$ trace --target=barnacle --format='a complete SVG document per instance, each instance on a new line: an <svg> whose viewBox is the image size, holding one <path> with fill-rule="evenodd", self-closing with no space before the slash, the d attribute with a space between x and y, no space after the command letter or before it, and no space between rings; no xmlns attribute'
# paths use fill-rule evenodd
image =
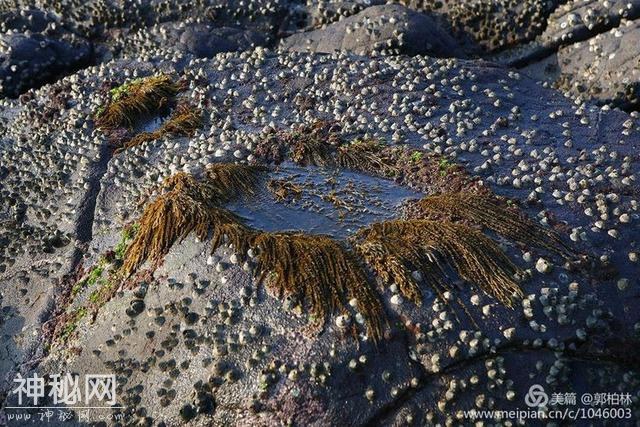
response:
<svg viewBox="0 0 640 427"><path fill-rule="evenodd" d="M144 132L137 135L128 141L122 146L115 151L120 152L130 148L134 147L143 143L169 135L174 136L192 136L196 130L202 126L202 115L201 111L197 110L190 106L184 104L177 107L175 111L168 120L164 122L160 128L152 132Z"/></svg>
<svg viewBox="0 0 640 427"><path fill-rule="evenodd" d="M524 245L531 245L541 248L566 256L570 256L572 252L553 231L538 224L528 218L516 209L507 207L500 203L495 196L488 194L476 194L465 192L454 192L429 196L420 200L412 207L413 213L412 217L420 219L445 219L451 221L461 221L478 225L502 235L506 238Z"/></svg>
<svg viewBox="0 0 640 427"><path fill-rule="evenodd" d="M523 295L515 279L519 270L493 241L478 231L465 225L442 221L414 220L407 221L397 220L374 224L357 232L354 239L355 249L386 283L396 283L402 294L417 304L421 302L420 280L414 276L413 271L420 271L424 281L430 285L439 296L451 289L452 273L469 282L478 286L485 292L495 297L507 306L511 306L513 297Z"/></svg>
<svg viewBox="0 0 640 427"><path fill-rule="evenodd" d="M345 310L349 301L354 298L357 303L357 308L367 321L367 333L375 342L382 337L382 323L384 316L383 309L378 297L354 255L333 239L327 236L296 233L259 233L254 238L253 245L259 249L257 270L261 272L257 280L261 280L281 298L291 295L308 306L311 313L322 322L340 308Z"/></svg>
<svg viewBox="0 0 640 427"><path fill-rule="evenodd" d="M96 119L97 127L104 130L111 130L121 127L133 127L138 119L143 115L152 113L160 109L168 103L169 99L178 93L181 86L166 75L159 75L134 80L111 90L111 99L107 106L98 113Z"/></svg>

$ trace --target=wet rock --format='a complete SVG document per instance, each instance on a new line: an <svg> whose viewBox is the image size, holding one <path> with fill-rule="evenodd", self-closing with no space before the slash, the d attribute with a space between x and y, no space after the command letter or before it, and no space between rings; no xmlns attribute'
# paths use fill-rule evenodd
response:
<svg viewBox="0 0 640 427"><path fill-rule="evenodd" d="M62 75L69 73L91 60L91 47L89 43L75 36L70 36L67 40L50 38L41 34L32 34L8 33L0 36L1 51L0 56L0 92L6 96L15 97L30 88L37 87Z"/></svg>
<svg viewBox="0 0 640 427"><path fill-rule="evenodd" d="M636 42L640 37L640 20L624 22L619 26L589 39L560 48L558 52L539 62L526 67L523 71L544 81L549 81L561 89L583 98L593 98L602 103L630 110L637 109L640 104L640 65L637 60L640 55L640 46Z"/></svg>
<svg viewBox="0 0 640 427"><path fill-rule="evenodd" d="M180 410L180 415L182 419L184 422L188 422L194 418L196 417L197 413L196 409L190 404L188 404L183 406Z"/></svg>
<svg viewBox="0 0 640 427"><path fill-rule="evenodd" d="M145 308L145 304L143 300L136 299L131 302L130 306L127 310L127 314L131 317L135 317L142 313L143 312Z"/></svg>
<svg viewBox="0 0 640 427"><path fill-rule="evenodd" d="M178 46L182 46L184 50L198 57L212 57L218 53L223 52L243 51L257 46L261 46L265 44L265 38L260 34L254 31L228 27L213 27L209 25L196 25L187 27L180 36Z"/></svg>
<svg viewBox="0 0 640 427"><path fill-rule="evenodd" d="M399 5L370 6L359 13L329 25L323 29L295 34L283 40L280 47L286 51L328 53L339 51L352 52L358 54L365 54L387 52L412 55L423 54L447 57L452 56L465 57L471 50L470 45L466 46L451 35L452 31L446 22L434 16L416 12Z"/></svg>

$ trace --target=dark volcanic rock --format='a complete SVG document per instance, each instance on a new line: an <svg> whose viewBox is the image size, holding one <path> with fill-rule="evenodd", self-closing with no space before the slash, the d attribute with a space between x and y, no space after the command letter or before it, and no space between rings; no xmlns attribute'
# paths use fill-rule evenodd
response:
<svg viewBox="0 0 640 427"><path fill-rule="evenodd" d="M92 50L90 44L83 40L74 36L70 37L69 41L52 39L41 34L32 35L13 33L0 36L0 43L3 47L0 56L0 71L1 93L7 96L15 97L30 88L37 87L58 77L73 71L90 60Z"/></svg>
<svg viewBox="0 0 640 427"><path fill-rule="evenodd" d="M560 1L529 0L413 1L407 7L348 0L329 3L276 0L199 1L41 0L43 11L5 12L3 40L14 48L3 53L5 76L38 78L80 54L88 43L71 34L84 34L102 49L102 62L0 104L0 421L15 402L15 375L116 374L117 398L127 425L382 425L467 425L463 412L472 409L516 410L525 406L524 397L532 384L541 384L547 393L631 393L630 414L638 420L640 313L638 306L640 191L639 183L640 115L596 105L586 95L612 102L637 89L638 24L631 19L637 1L570 1L547 18ZM328 150L384 146L384 153L405 152L402 166L386 175L387 162L365 155L352 161L356 171L339 167L267 165L255 190L218 207L238 214L241 223L282 236L285 231L330 235L344 248L356 249L350 237L367 224L399 218L403 202L465 185L457 173L473 176L473 186L494 193L545 229L553 229L574 254L570 256L485 233L523 273L518 280L523 293L508 306L457 276L443 279L444 293L430 281L426 267L410 272L422 294L421 305L408 300L396 284L371 276L371 286L385 312L382 338L374 344L355 297L321 323L309 312L307 291L295 284L290 295L274 289L274 277L261 262L262 247L244 248L223 238L218 246L205 233L182 235L158 261L150 260L129 276L122 275L135 234L156 226L170 233L161 208L157 222L138 221L164 181L182 171L197 176L216 163L263 164L265 153L280 153L289 144L314 151L314 137L333 144ZM128 130L106 131L96 128L96 117L133 88L160 88L165 94ZM534 61L525 73L542 76L566 90L567 96L512 68L484 61L455 58L500 50L537 37L520 65ZM101 422L105 413L96 411L65 426ZM123 147L124 139L144 129L149 131L137 146ZM288 37L276 53L264 47L300 29L314 30ZM188 133L174 119L182 115L195 125ZM359 161L372 163L368 175L357 171Z"/></svg>
<svg viewBox="0 0 640 427"><path fill-rule="evenodd" d="M558 7L549 18L547 27L537 40L545 47L564 45L578 41L583 40L614 27L618 26L623 19L630 20L640 16L640 0L572 0Z"/></svg>
<svg viewBox="0 0 640 427"><path fill-rule="evenodd" d="M424 54L440 57L456 56L461 57L467 56L471 48L453 37L451 28L445 22L433 16L416 12L399 5L384 5L366 8L361 12L332 24L322 29L292 35L282 41L281 48L288 51L327 53L339 51L352 52L358 54L369 54L373 52L391 52L411 55Z"/></svg>
<svg viewBox="0 0 640 427"><path fill-rule="evenodd" d="M53 254L39 252L31 243L41 237L17 233L13 224L0 223L7 248L1 253L6 271L2 273L4 317L0 333L12 338L1 342L2 370L8 374L1 391L9 391L14 373L23 365L42 374L66 373L116 373L123 383L117 395L127 410L180 426L184 415L194 425L276 425L290 421L302 425L426 424L455 423L458 411L489 404L506 409L521 407L529 385L537 383L548 389L607 390L610 378L622 391L636 388L637 369L625 364L624 349L633 348L640 330L634 281L638 274L638 188L637 183L638 115L604 110L591 103L572 100L516 72L483 62L415 56L358 57L352 54L320 55L276 54L261 49L192 61L193 56L111 61L101 69L89 68L34 93L28 101L8 100L0 111L5 122L0 148L7 165L0 190L15 206L24 205L23 222L59 226L76 238L74 251L55 248ZM452 297L464 304L471 317L437 297L425 286L422 307L401 299L389 288L379 293L390 320L389 336L377 346L370 343L354 315L355 335L333 316L321 333L309 330L309 322L253 280L251 256L224 245L211 255L209 241L199 241L192 234L174 245L155 274L141 277L146 293L114 280L113 248L121 242L124 228L141 215L139 204L164 178L178 171L195 171L212 162L246 161L274 129L284 130L319 119L334 120L347 141L365 135L448 156L496 192L520 204L529 217L554 226L569 244L609 267L604 271L563 268L563 261L552 254L504 242L504 251L531 276L521 284L526 297L511 310L467 283L452 288ZM203 99L204 125L193 137L167 136L110 156L108 136L93 128L92 116L104 98L103 81L122 82L156 73L158 69L175 76L197 76L175 102ZM28 363L42 355L42 327L61 320L51 317L52 305L72 314L92 309L92 294L99 289L112 289L115 294L94 313L72 319L67 340L38 364ZM50 90L68 92L68 107L46 120L37 114L55 101ZM94 285L78 286L78 276L58 277L81 267L85 277L98 264L106 270ZM585 385L584 367L592 367L604 375ZM78 289L75 298L60 300L60 292ZM540 257L555 267L538 271ZM289 230L289 217L278 224ZM66 172L58 178L52 167ZM259 74L261 85L250 84Z"/></svg>
<svg viewBox="0 0 640 427"><path fill-rule="evenodd" d="M218 27L211 24L202 24L189 20L185 22L176 23L171 22L136 30L128 28L108 30L105 46L111 57L127 56L135 57L143 52L154 50L158 52L170 52L182 55L191 54L197 57L212 57L219 53L241 51L268 44L271 40L270 35L266 33L237 27Z"/></svg>
<svg viewBox="0 0 640 427"><path fill-rule="evenodd" d="M532 42L498 54L491 59L509 65L523 67L528 74L554 85L577 96L596 99L600 102L628 109L636 109L638 104L638 86L640 82L638 67L638 21L640 17L640 0L589 0L585 1L571 1L558 7L550 16L545 31Z"/></svg>
<svg viewBox="0 0 640 427"><path fill-rule="evenodd" d="M640 20L627 22L619 27L615 28L584 41L560 48L558 52L540 61L525 67L523 71L539 79L553 83L562 90L584 98L595 98L600 102L630 110L637 109L640 105L640 44Z"/></svg>
<svg viewBox="0 0 640 427"><path fill-rule="evenodd" d="M399 2L415 10L439 13L446 17L456 31L470 34L475 41L487 51L494 51L504 49L533 39L543 31L546 26L546 20L549 15L562 1L558 0L451 0L444 1L437 0L400 0Z"/></svg>
<svg viewBox="0 0 640 427"><path fill-rule="evenodd" d="M189 26L180 34L178 46L183 48L187 52L199 57L211 57L221 52L243 51L257 46L261 46L265 44L265 40L264 36L256 32L237 28L223 27L215 28L209 25L196 25Z"/></svg>

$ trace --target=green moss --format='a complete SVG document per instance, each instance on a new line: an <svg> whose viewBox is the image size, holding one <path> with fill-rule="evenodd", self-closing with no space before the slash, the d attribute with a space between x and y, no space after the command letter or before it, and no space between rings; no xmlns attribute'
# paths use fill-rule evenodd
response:
<svg viewBox="0 0 640 427"><path fill-rule="evenodd" d="M441 158L438 163L441 177L442 176L446 176L449 169L452 165L448 159L446 158Z"/></svg>
<svg viewBox="0 0 640 427"><path fill-rule="evenodd" d="M110 90L110 94L112 101L116 101L129 93L131 88L143 83L143 78L137 78L124 84L123 84Z"/></svg>
<svg viewBox="0 0 640 427"><path fill-rule="evenodd" d="M94 303L94 304L98 303L100 294L101 293L97 290L96 290L92 292L89 297L90 302Z"/></svg>
<svg viewBox="0 0 640 427"><path fill-rule="evenodd" d="M139 118L147 114L154 114L160 111L182 88L181 84L176 83L167 75L157 75L133 80L115 88L110 91L109 101L105 106L100 108L100 113L95 115L97 127L103 130L113 130L120 127L133 128Z"/></svg>
<svg viewBox="0 0 640 427"><path fill-rule="evenodd" d="M421 161L422 160L424 155L423 153L419 151L415 151L411 156L411 160L416 163Z"/></svg>
<svg viewBox="0 0 640 427"><path fill-rule="evenodd" d="M115 247L114 250L116 259L122 261L124 258L125 253L128 246L131 241L135 236L139 229L139 224L134 224L125 228L122 233L121 239Z"/></svg>
<svg viewBox="0 0 640 427"><path fill-rule="evenodd" d="M106 265L106 261L103 257L99 261L97 266L92 269L84 279L76 283L72 288L71 293L72 297L77 296L82 290L88 286L93 286L101 277L104 271Z"/></svg>
<svg viewBox="0 0 640 427"><path fill-rule="evenodd" d="M60 341L64 343L68 340L71 335L76 330L79 323L87 314L88 312L85 307L81 307L74 312L70 318L63 328L60 337Z"/></svg>
<svg viewBox="0 0 640 427"><path fill-rule="evenodd" d="M88 286L89 285L95 285L95 284L102 275L104 270L104 265L100 264L92 270L89 275L86 281Z"/></svg>
<svg viewBox="0 0 640 427"><path fill-rule="evenodd" d="M99 304L102 302L103 296L109 294L114 284L112 281L103 278L99 280L97 289L94 290L89 296L89 301L94 304Z"/></svg>

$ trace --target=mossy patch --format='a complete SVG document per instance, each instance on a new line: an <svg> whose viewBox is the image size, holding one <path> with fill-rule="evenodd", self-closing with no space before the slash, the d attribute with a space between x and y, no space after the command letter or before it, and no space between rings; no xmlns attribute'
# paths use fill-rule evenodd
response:
<svg viewBox="0 0 640 427"><path fill-rule="evenodd" d="M121 238L114 248L114 253L116 260L120 261L124 260L125 253L128 246L139 230L140 226L136 222L124 228L122 233Z"/></svg>
<svg viewBox="0 0 640 427"><path fill-rule="evenodd" d="M411 160L415 162L418 162L422 160L424 155L425 154L419 151L415 151L415 152L411 154Z"/></svg>
<svg viewBox="0 0 640 427"><path fill-rule="evenodd" d="M105 258L100 258L98 264L90 270L86 277L76 283L72 288L71 292L71 296L74 297L78 295L82 290L88 287L95 285L102 276L105 269L107 263Z"/></svg>
<svg viewBox="0 0 640 427"><path fill-rule="evenodd" d="M370 138L358 139L348 142L341 137L339 126L333 122L319 121L313 124L301 126L294 131L276 132L259 143L256 149L256 155L265 161L279 164L288 158L300 166L339 167L394 180L399 183L430 194L465 189L476 192L487 192L476 179L469 176L462 167L451 162L445 157L422 150L418 150L408 145L388 145L377 139Z"/></svg>
<svg viewBox="0 0 640 427"><path fill-rule="evenodd" d="M80 322L85 318L88 313L88 311L85 307L81 307L70 313L66 313L64 321L60 323L60 328L56 332L54 336L54 342L58 344L63 345L67 342L76 331Z"/></svg>
<svg viewBox="0 0 640 427"><path fill-rule="evenodd" d="M438 166L440 173L441 176L446 176L448 172L452 165L451 165L450 161L446 158L441 158L438 163Z"/></svg>

